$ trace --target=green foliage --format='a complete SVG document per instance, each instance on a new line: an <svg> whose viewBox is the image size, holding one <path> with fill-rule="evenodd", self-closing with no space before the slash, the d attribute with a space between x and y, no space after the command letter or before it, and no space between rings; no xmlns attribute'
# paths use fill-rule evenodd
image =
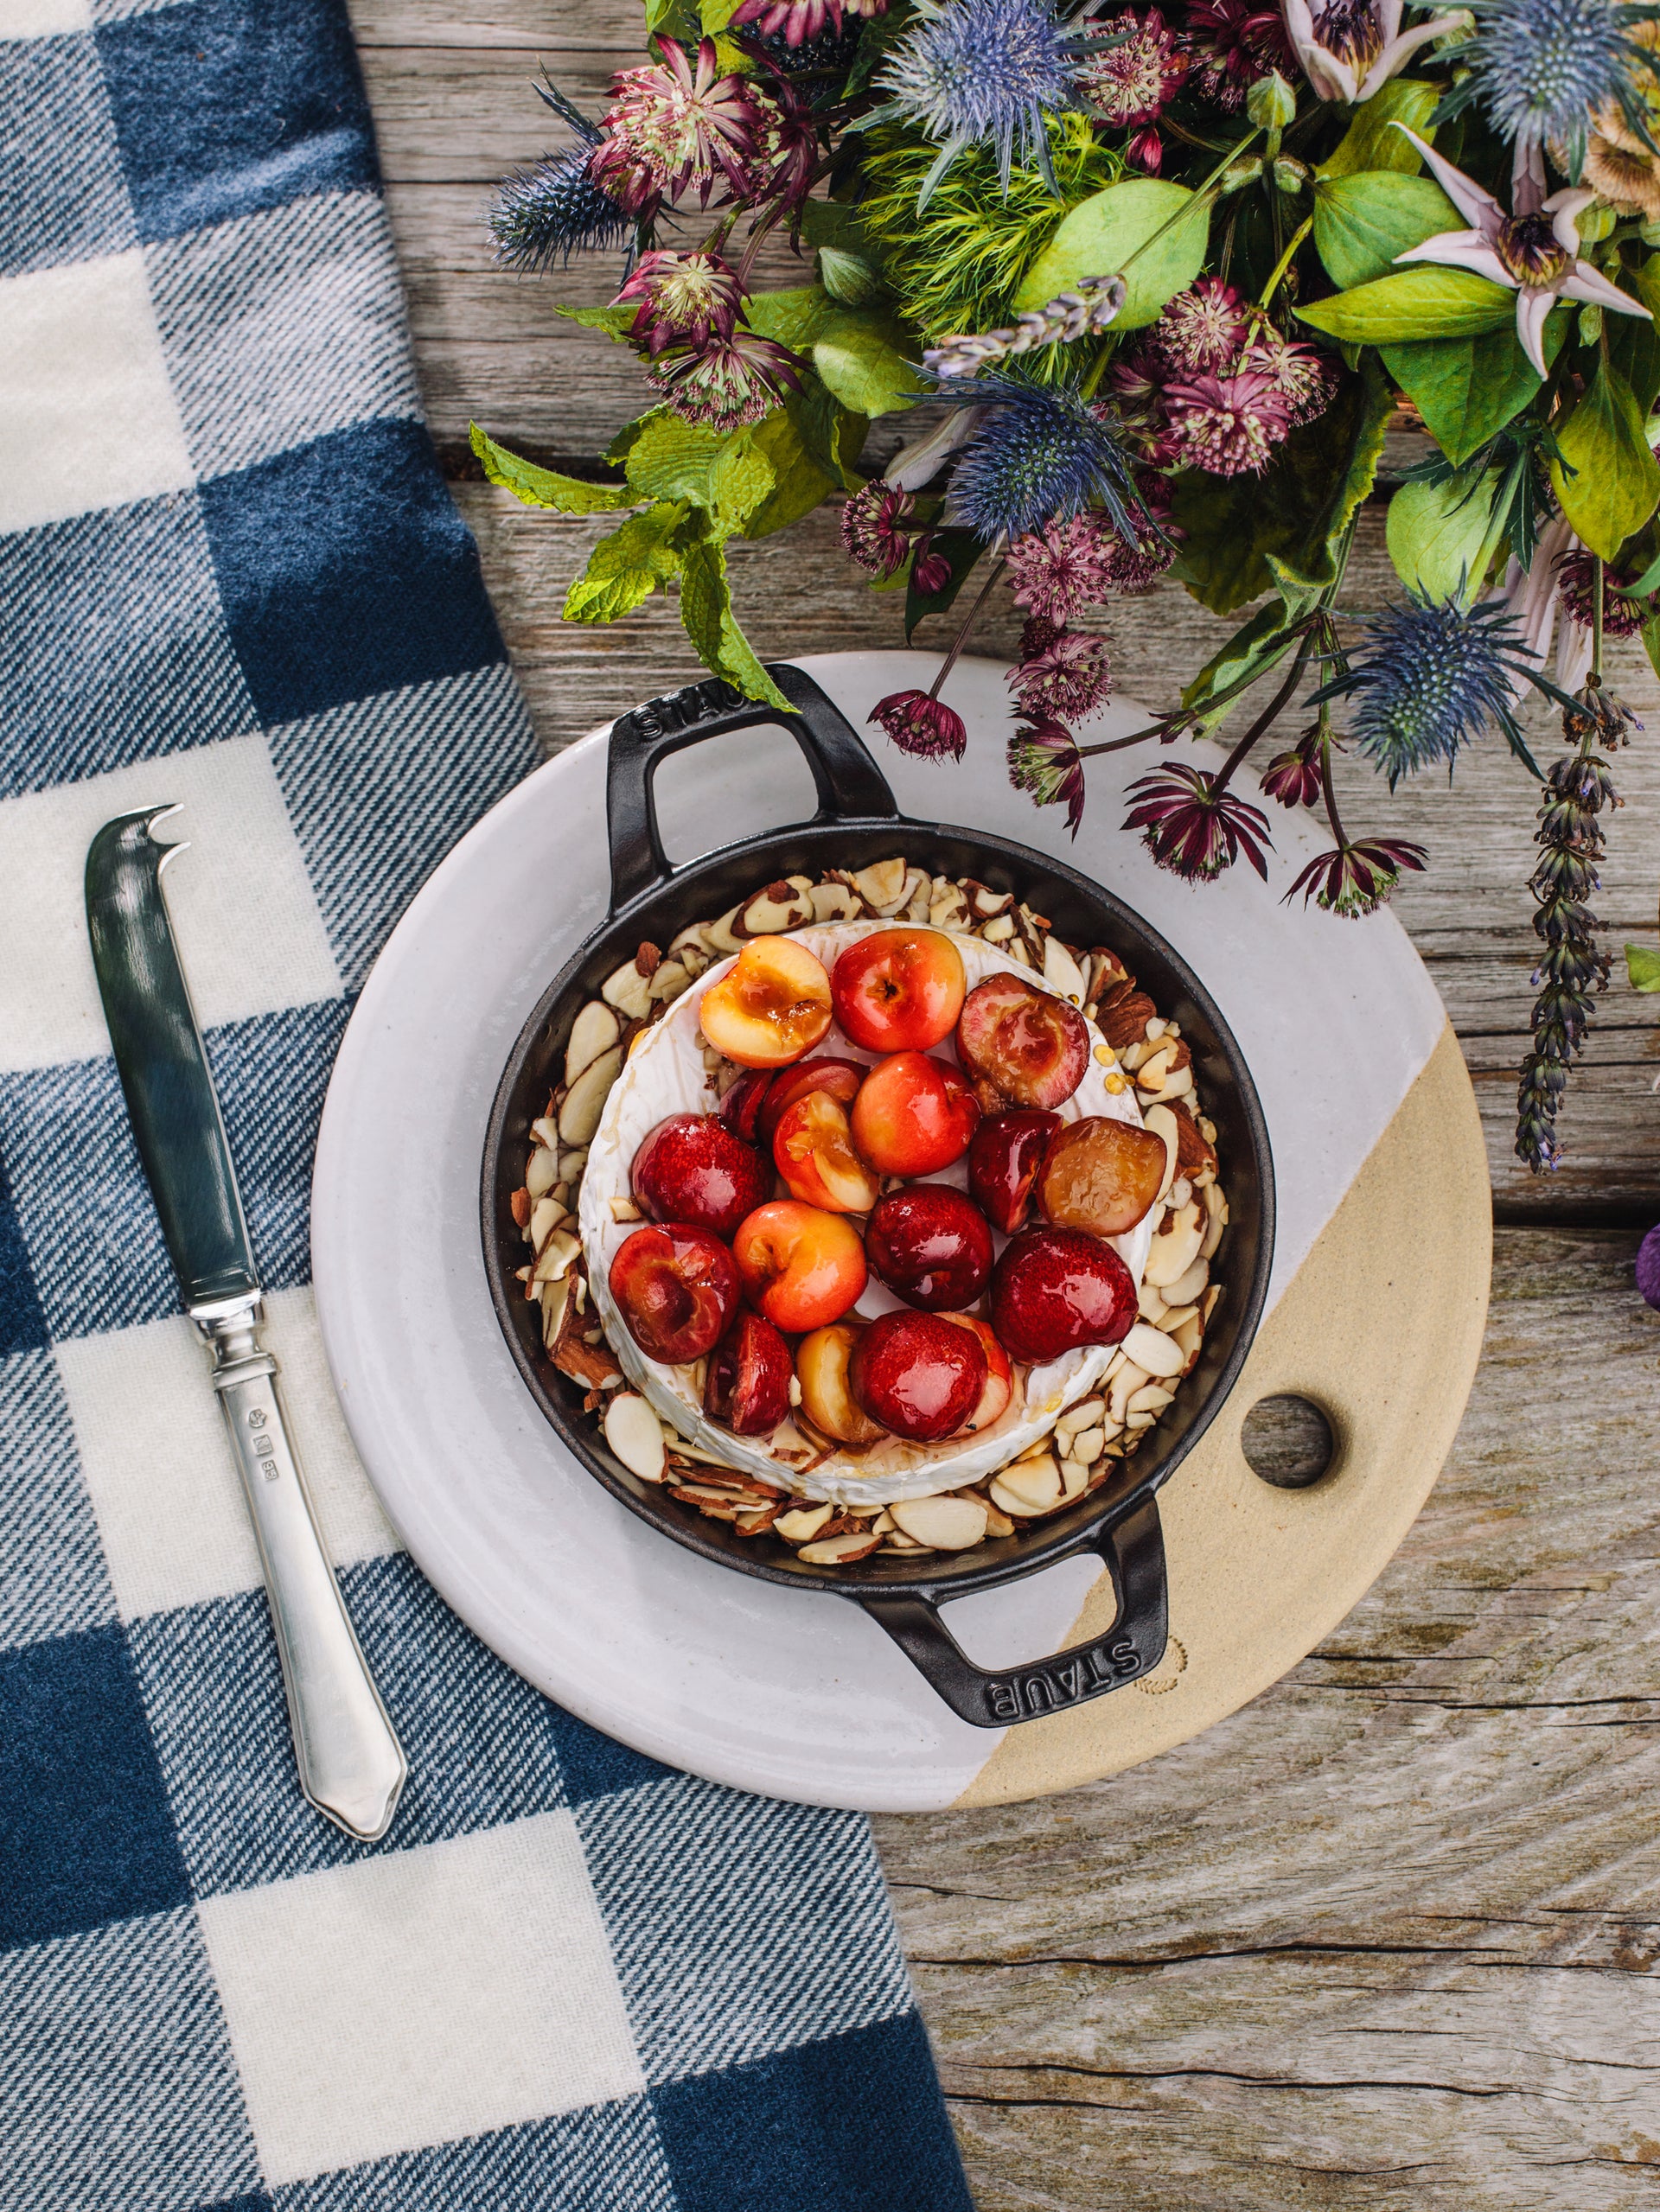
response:
<svg viewBox="0 0 1660 2212"><path fill-rule="evenodd" d="M1183 706L1202 711L1207 721L1219 721L1231 702L1276 665L1293 644L1297 634L1284 602L1276 598L1254 614L1182 691Z"/></svg>
<svg viewBox="0 0 1660 2212"><path fill-rule="evenodd" d="M565 620L608 623L624 615L680 571L678 539L690 510L686 501L661 502L630 517L595 547L584 574L570 585L564 609Z"/></svg>
<svg viewBox="0 0 1660 2212"><path fill-rule="evenodd" d="M868 418L907 408L920 387L907 355L914 342L891 316L881 311L842 306L817 284L753 296L746 310L751 328L807 358L833 398L848 410Z"/></svg>
<svg viewBox="0 0 1660 2212"><path fill-rule="evenodd" d="M930 595L919 591L908 575L905 615L905 636L909 644L918 625L929 615L948 611L986 549L975 532L967 529L948 527L934 532L929 549L942 554L950 564L951 576L943 590Z"/></svg>
<svg viewBox="0 0 1660 2212"><path fill-rule="evenodd" d="M902 316L930 341L947 335L999 327L1026 270L1044 250L1066 211L1116 181L1123 165L1101 143L1085 118L1075 115L1050 126L1050 149L1061 200L1057 202L1035 169L1018 165L1012 175L1006 201L1001 193L994 153L981 147L961 154L919 217L916 197L938 150L919 137L884 124L867 135L860 163L862 226Z"/></svg>
<svg viewBox="0 0 1660 2212"><path fill-rule="evenodd" d="M1500 497L1504 480L1502 470L1491 467L1478 475L1452 474L1436 481L1422 476L1401 486L1390 501L1386 526L1387 546L1398 575L1409 588L1438 602L1457 597L1468 605L1482 596L1482 585L1495 556L1507 545L1506 513Z"/></svg>
<svg viewBox="0 0 1660 2212"><path fill-rule="evenodd" d="M666 409L649 418L630 448L625 464L629 482L642 497L661 501L684 501L708 513L715 526L731 533L756 509L773 488L772 471L766 459L744 434L721 434L706 426L689 424Z"/></svg>
<svg viewBox="0 0 1660 2212"><path fill-rule="evenodd" d="M750 698L764 700L787 713L793 711L768 674L733 618L723 540L716 534L695 526L685 534L680 613L687 635L706 665Z"/></svg>
<svg viewBox="0 0 1660 2212"><path fill-rule="evenodd" d="M560 316L585 327L603 331L616 342L624 342L639 311L635 304L578 307L552 303L552 310Z"/></svg>
<svg viewBox="0 0 1660 2212"><path fill-rule="evenodd" d="M1436 338L1478 336L1514 323L1516 295L1506 288L1464 269L1419 264L1297 310L1301 321L1344 341L1380 346Z"/></svg>
<svg viewBox="0 0 1660 2212"><path fill-rule="evenodd" d="M1628 943L1625 948L1629 981L1632 988L1640 992L1660 992L1660 952L1655 948Z"/></svg>
<svg viewBox="0 0 1660 2212"><path fill-rule="evenodd" d="M1540 388L1540 380L1522 348L1512 322L1474 339L1449 337L1384 347L1382 356L1387 371L1419 408L1427 429L1449 459L1457 464L1469 458L1528 405ZM1542 346L1548 363L1554 361L1567 337L1571 311L1560 306L1547 317Z"/></svg>
<svg viewBox="0 0 1660 2212"><path fill-rule="evenodd" d="M494 441L475 423L470 425L470 443L489 481L513 493L525 504L574 514L613 511L638 505L638 498L626 487L608 486L572 478L524 460Z"/></svg>
<svg viewBox="0 0 1660 2212"><path fill-rule="evenodd" d="M882 277L872 263L861 255L839 246L826 245L818 249L820 280L831 297L840 303L856 307L865 305L881 296L885 290Z"/></svg>
<svg viewBox="0 0 1660 2212"><path fill-rule="evenodd" d="M747 539L760 539L801 520L843 484L843 475L834 458L840 421L852 421L820 392L810 391L794 396L741 437L751 451L763 459L772 475L771 489L745 517L740 532Z"/></svg>
<svg viewBox="0 0 1660 2212"><path fill-rule="evenodd" d="M1391 170L1411 175L1421 169L1421 156L1395 124L1398 121L1433 144L1436 135L1429 121L1445 87L1425 80L1401 78L1390 80L1357 110L1342 141L1317 172L1320 177L1334 179L1363 171Z"/></svg>
<svg viewBox="0 0 1660 2212"><path fill-rule="evenodd" d="M1012 303L1017 311L1038 309L1087 277L1124 272L1127 296L1113 327L1130 330L1154 322L1166 302L1193 282L1204 266L1209 233L1208 207L1184 186L1146 177L1117 182L1071 210L1024 279Z"/></svg>
<svg viewBox="0 0 1660 2212"><path fill-rule="evenodd" d="M1347 379L1325 415L1291 434L1264 475L1223 480L1192 470L1174 480L1174 515L1184 534L1174 570L1204 606L1225 615L1270 590L1277 590L1287 605L1299 609L1337 580L1342 540L1374 480L1392 399L1385 380L1370 360L1360 376Z"/></svg>
<svg viewBox="0 0 1660 2212"><path fill-rule="evenodd" d="M1628 384L1610 365L1599 363L1589 386L1555 431L1560 457L1551 467L1551 483L1563 512L1579 538L1605 560L1614 561L1623 543L1649 520L1660 499L1660 468L1644 437L1644 418Z"/></svg>
<svg viewBox="0 0 1660 2212"><path fill-rule="evenodd" d="M1334 284L1345 290L1388 275L1399 254L1435 235L1461 227L1461 218L1440 186L1429 179L1385 170L1365 170L1315 182L1314 240L1322 262Z"/></svg>

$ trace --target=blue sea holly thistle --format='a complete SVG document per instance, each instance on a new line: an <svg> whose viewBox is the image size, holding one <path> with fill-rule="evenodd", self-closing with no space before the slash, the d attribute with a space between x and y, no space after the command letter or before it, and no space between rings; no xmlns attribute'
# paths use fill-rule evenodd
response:
<svg viewBox="0 0 1660 2212"><path fill-rule="evenodd" d="M610 622L665 593L709 669L779 713L787 704L742 627L733 580L747 577L782 650L791 633L764 586L786 564L737 552L828 506L887 636L943 647L934 669L879 701L872 727L942 775L974 743L951 687L982 613L1013 599L1025 628L1007 666L1006 770L1016 790L1083 836L1088 789L1167 870L1238 892L1242 859L1293 900L1364 923L1426 856L1383 822L1344 829L1333 768L1376 768L1376 796L1495 732L1510 741L1516 808L1537 803L1524 717L1540 694L1573 706L1566 766L1552 767L1533 891L1547 947L1523 1117L1533 1164L1554 1157L1556 1102L1593 978L1583 892L1604 729L1618 721L1601 645L1660 660L1660 0L642 0L641 54L592 121L549 87L565 139L505 183L489 220L497 258L531 273L610 256L560 313L627 352L642 385L637 418L585 464L512 454L476 427L473 445L492 480L534 506L608 520L565 602L568 620ZM1163 628L1178 589L1229 625L1204 666L1178 672L1182 704L1104 736L1093 730L1126 630ZM1399 584L1356 605L1350 556L1382 539ZM1380 474L1389 431L1425 449L1403 473ZM1268 825L1296 808L1296 863L1275 859ZM1191 740L1120 778L1105 756ZM1165 594L1146 618L1123 602Z"/></svg>

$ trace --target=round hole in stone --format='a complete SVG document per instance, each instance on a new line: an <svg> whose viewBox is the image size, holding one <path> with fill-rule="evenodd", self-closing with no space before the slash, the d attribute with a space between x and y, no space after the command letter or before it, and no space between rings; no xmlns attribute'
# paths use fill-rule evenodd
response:
<svg viewBox="0 0 1660 2212"><path fill-rule="evenodd" d="M1311 1400L1297 1394L1283 1393L1264 1397L1250 1408L1242 1424L1242 1444L1247 1462L1260 1478L1276 1488L1298 1488L1312 1486L1326 1473L1335 1456L1336 1441L1331 1423L1323 1410Z"/></svg>

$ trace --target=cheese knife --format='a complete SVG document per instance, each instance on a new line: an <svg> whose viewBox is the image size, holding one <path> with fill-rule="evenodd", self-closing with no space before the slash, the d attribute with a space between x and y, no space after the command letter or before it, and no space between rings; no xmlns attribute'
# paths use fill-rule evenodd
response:
<svg viewBox="0 0 1660 2212"><path fill-rule="evenodd" d="M99 829L86 854L86 902L92 949L105 1017L137 1148L187 1312L213 1354L212 1381L226 1423L258 1543L284 1685L302 1791L316 1810L356 1839L374 1842L387 1831L407 1775L406 1761L369 1673L342 1599L284 1420L275 1359L261 1347L262 1294L220 1105L160 883L164 867L185 845L156 840L156 826L179 809L169 806L121 815Z"/></svg>

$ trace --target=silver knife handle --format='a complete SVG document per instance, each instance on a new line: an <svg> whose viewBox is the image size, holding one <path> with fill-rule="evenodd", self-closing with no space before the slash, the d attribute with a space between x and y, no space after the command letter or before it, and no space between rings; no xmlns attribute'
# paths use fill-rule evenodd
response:
<svg viewBox="0 0 1660 2212"><path fill-rule="evenodd" d="M195 1314L214 1353L214 1382L233 1444L261 1555L303 1791L317 1809L358 1840L374 1841L386 1833L405 1779L407 1763L364 1660L324 1550L303 1477L290 1444L277 1385L278 1362L260 1347L256 1329L258 1305L244 1301L233 1313Z"/></svg>

